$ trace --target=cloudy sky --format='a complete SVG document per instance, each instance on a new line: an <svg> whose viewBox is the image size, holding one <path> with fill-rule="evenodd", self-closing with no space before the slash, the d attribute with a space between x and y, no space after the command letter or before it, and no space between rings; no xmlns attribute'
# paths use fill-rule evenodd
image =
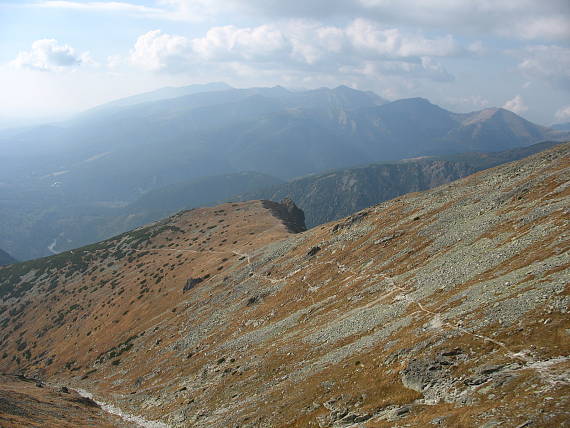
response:
<svg viewBox="0 0 570 428"><path fill-rule="evenodd" d="M311 88L344 84L355 88L371 90L388 99L421 96L452 111L470 111L492 106L507 108L530 120L543 124L570 121L570 2L566 0L144 0L108 1L0 0L0 118L49 117L73 113L113 99L162 87L220 81L239 87L281 85L294 88Z"/></svg>

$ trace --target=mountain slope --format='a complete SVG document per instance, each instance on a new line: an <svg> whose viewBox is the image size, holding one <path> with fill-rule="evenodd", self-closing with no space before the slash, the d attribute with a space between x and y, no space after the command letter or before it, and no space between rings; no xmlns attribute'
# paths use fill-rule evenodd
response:
<svg viewBox="0 0 570 428"><path fill-rule="evenodd" d="M556 131L531 123L509 111L502 109L488 109L467 114L455 114L439 107L422 98L412 98L395 101L381 106L361 109L351 113L345 130L357 139L357 146L366 149L369 157L375 159L394 159L424 155L437 155L473 151L501 151L525 146L548 139L559 140L569 137L562 132Z"/></svg>
<svg viewBox="0 0 570 428"><path fill-rule="evenodd" d="M379 161L430 154L476 150L500 151L548 139L552 132L499 109L489 115L479 114L476 121L469 115L458 115L440 108L423 99L411 99L385 103L373 94L344 87L296 92L277 87L210 91L122 107L119 111L103 108L101 114L83 116L58 127L33 130L3 138L0 143L7 148L2 155L7 166L0 179L6 180L15 178L49 186L55 182L68 193L79 197L87 192L93 198L131 198L138 188L149 189L199 177L250 170L288 178L321 170L358 164L372 160ZM41 157L33 158L22 153L41 153ZM20 152L12 153L16 146Z"/></svg>
<svg viewBox="0 0 570 428"><path fill-rule="evenodd" d="M267 175L249 172L208 177L163 187L148 192L125 207L91 207L87 205L75 207L63 211L54 207L49 214L51 227L46 227L44 217L37 220L39 224L29 236L20 235L12 240L11 249L39 248L40 253L35 253L36 257L55 251L60 252L102 240L150 222L158 220L181 210L236 200L270 199L276 202L288 197L296 201L305 213L307 226L311 227L349 215L359 210L408 192L425 190L461 178L479 170L524 157L550 147L556 144L544 142L524 148L492 153L467 153L434 158L413 159L393 164L375 164L309 176L286 183ZM9 240L19 232L7 223L2 231L3 239Z"/></svg>
<svg viewBox="0 0 570 428"><path fill-rule="evenodd" d="M277 87L210 91L121 107L118 111L114 108L103 108L95 114L86 114L59 126L26 130L0 138L0 145L5 148L0 155L6 166L0 174L0 181L16 185L43 186L47 191L55 184L75 199L132 200L140 191L207 176L252 170L275 175L271 168L277 166L281 175L288 177L296 175L297 170L285 171L277 161L267 162L262 153L251 152L248 148L249 143L261 148L260 143L286 131L290 126L290 119L302 114L303 126L289 135L306 140L312 131L320 142L329 135L323 132L323 127L305 116L304 110L315 111L326 116L359 107L376 105L380 100L374 94L342 88L295 92ZM258 126L259 121L274 114L287 117L287 121L277 120L269 129ZM318 167L320 160L314 156L300 169L304 174ZM286 145L280 149L289 156L299 155L298 149ZM242 148L250 157L233 158ZM284 137L274 140L273 145L287 141ZM338 159L338 154L333 154L332 159Z"/></svg>
<svg viewBox="0 0 570 428"><path fill-rule="evenodd" d="M466 153L435 158L413 159L390 164L374 164L353 168L331 171L327 173L308 176L285 183L247 193L239 196L239 200L264 199L278 201L286 197L293 199L305 213L307 227L311 227L347 216L357 211L406 193L426 190L461 178L480 170L525 157L554 146L556 143L544 142L524 148L494 153Z"/></svg>
<svg viewBox="0 0 570 428"><path fill-rule="evenodd" d="M465 115L458 115L457 117L461 118L461 127L450 132L448 138L450 142L461 141L460 145L468 150L497 151L497 146L503 149L511 149L522 146L541 139L546 134L556 135L549 130L549 129L532 123L526 120L512 112L501 108L493 108L480 111Z"/></svg>
<svg viewBox="0 0 570 428"><path fill-rule="evenodd" d="M389 164L377 164L355 168L336 170L323 174L313 175L275 186L240 195L240 200L260 199L279 200L288 197L294 200L305 213L307 226L312 227L347 216L355 212L378 203L409 192L425 190L455 180L473 173L475 169L466 164L439 160L424 160Z"/></svg>
<svg viewBox="0 0 570 428"><path fill-rule="evenodd" d="M26 373L90 390L102 401L111 401L126 411L165 422L172 426L343 426L358 424L369 427L416 426L523 426L564 427L570 396L570 347L568 318L570 254L568 211L570 204L570 147L570 142L517 162L494 168L427 192L407 195L292 237L261 202L240 203L187 212L104 243L48 258L0 269L3 301L0 317L2 328L0 370Z"/></svg>
<svg viewBox="0 0 570 428"><path fill-rule="evenodd" d="M142 212L150 212L155 211L162 212L164 217L171 213L185 209L206 206L224 202L236 194L248 189L254 190L266 186L283 182L269 175L250 172L240 173L209 177L189 182L180 183L148 192L129 205L126 209L129 215Z"/></svg>
<svg viewBox="0 0 570 428"><path fill-rule="evenodd" d="M0 266L2 266L12 264L17 262L17 260L15 259L6 252L1 249L0 250Z"/></svg>
<svg viewBox="0 0 570 428"><path fill-rule="evenodd" d="M92 110L85 112L88 114L107 109L111 109L125 107L145 103L180 97L197 93L227 90L232 89L230 86L222 82L214 82L206 84L198 84L181 87L166 87L153 91L124 98L104 104Z"/></svg>

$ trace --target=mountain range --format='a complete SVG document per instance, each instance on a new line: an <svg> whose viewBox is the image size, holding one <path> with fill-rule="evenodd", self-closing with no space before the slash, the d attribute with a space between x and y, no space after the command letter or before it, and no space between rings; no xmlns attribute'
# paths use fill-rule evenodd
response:
<svg viewBox="0 0 570 428"><path fill-rule="evenodd" d="M450 427L558 427L567 424L570 341L568 337L568 278L570 263L568 220L570 169L570 143L564 143L515 162L488 169L428 191L407 194L303 232L301 212L291 202L247 201L190 210L92 245L44 258L0 268L0 372L16 374L15 378L0 384L2 424L37 422L45 408L60 409L49 415L79 419L77 406L66 410L63 389L92 398L99 411L114 406L125 419L156 427L300 426L343 427L445 426ZM89 411L94 420L102 420L101 414ZM40 404L37 389L45 391ZM109 419L102 426L113 426Z"/></svg>
<svg viewBox="0 0 570 428"><path fill-rule="evenodd" d="M494 108L466 114L452 113L418 97L389 102L371 92L359 91L345 86L296 91L281 87L236 89L220 83L179 88L168 88L115 101L83 113L65 122L0 132L0 247L21 260L38 257L104 238L169 214L152 193L189 183L203 183L200 193L215 196L211 200L197 199L180 208L216 203L226 199L226 195L216 195L216 189L206 189L206 183L231 174L251 174L268 177L267 185L312 174L376 162L388 162L408 158L468 152L496 152L523 147L546 140L559 141L569 137L570 133L538 126L506 110ZM128 210L141 197L158 203L144 212ZM347 210L320 217L315 223L347 214ZM243 194L260 189L245 186L235 191ZM380 195L355 204L379 202Z"/></svg>
<svg viewBox="0 0 570 428"><path fill-rule="evenodd" d="M180 181L233 172L254 171L286 179L327 169L425 155L472 151L499 151L527 145L549 139L562 140L569 134L535 125L504 109L489 109L468 114L451 113L419 98L387 102L374 94L344 87L293 92L280 87L224 90L215 85L204 87L202 93L194 86L190 95L150 101L152 93L134 99L142 102L135 104L132 98L89 111L65 123L28 129L0 136L0 143L3 148L2 159L7 166L0 176L3 183L20 184L30 182L38 186L59 187L75 197L132 200L141 192Z"/></svg>

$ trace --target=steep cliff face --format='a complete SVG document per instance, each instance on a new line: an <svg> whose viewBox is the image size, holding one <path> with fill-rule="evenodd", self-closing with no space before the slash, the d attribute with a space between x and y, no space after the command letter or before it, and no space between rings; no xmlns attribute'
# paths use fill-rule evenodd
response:
<svg viewBox="0 0 570 428"><path fill-rule="evenodd" d="M568 319L570 254L570 143L523 160L485 171L427 192L410 194L294 236L261 202L240 203L183 213L159 223L68 254L0 269L3 288L1 348L5 350L0 370L24 372L85 389L127 411L174 426L242 427L273 426L311 426L418 427L527 426L556 427L565 425L570 396Z"/></svg>
<svg viewBox="0 0 570 428"><path fill-rule="evenodd" d="M297 207L295 203L289 198L285 198L279 203L266 200L262 201L264 207L268 209L278 218L282 220L290 232L295 233L306 231L305 220L305 216L303 211Z"/></svg>

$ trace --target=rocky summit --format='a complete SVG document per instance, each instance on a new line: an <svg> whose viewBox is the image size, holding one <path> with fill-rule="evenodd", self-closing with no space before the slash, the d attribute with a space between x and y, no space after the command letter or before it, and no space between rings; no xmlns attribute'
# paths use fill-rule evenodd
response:
<svg viewBox="0 0 570 428"><path fill-rule="evenodd" d="M570 142L528 158L491 169L426 192L409 194L303 232L302 213L288 201L281 205L262 201L241 202L182 212L170 218L90 246L41 259L0 268L0 371L38 380L47 388L66 388L92 398L103 409L112 409L125 420L141 426L177 427L562 427L570 421L570 327L568 311L570 288ZM19 426L15 407L0 401L0 420L3 426ZM27 386L27 396L37 394L35 383ZM41 426L60 426L48 419Z"/></svg>

